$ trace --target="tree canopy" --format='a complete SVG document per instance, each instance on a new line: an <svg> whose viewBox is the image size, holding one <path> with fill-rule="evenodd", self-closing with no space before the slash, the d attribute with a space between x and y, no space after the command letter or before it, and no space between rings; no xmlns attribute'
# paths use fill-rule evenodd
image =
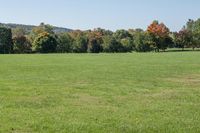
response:
<svg viewBox="0 0 200 133"><path fill-rule="evenodd" d="M189 19L187 23L183 27L180 31L174 32L170 32L169 28L163 23L155 20L150 24L146 30L140 29L131 29L127 30L121 29L114 32L106 29L98 28L91 30L82 31L80 30L73 30L65 32L59 33L55 32L55 27L51 26L52 25L42 23L38 26L32 26L31 31L21 26L17 27L11 29L6 27L0 27L0 53L29 53L33 52L42 53L73 53L87 53L113 52L130 52L134 51L141 52L153 51L159 52L160 50L164 50L168 48L180 48L184 51L184 48L192 48L193 50L200 47L200 19L194 20Z"/></svg>

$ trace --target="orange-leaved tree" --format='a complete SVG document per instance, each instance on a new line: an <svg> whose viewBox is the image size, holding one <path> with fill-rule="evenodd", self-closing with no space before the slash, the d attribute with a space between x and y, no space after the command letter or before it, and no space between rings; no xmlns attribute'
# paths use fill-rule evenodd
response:
<svg viewBox="0 0 200 133"><path fill-rule="evenodd" d="M160 49L165 50L167 47L170 41L169 33L170 33L169 29L162 23L160 23L157 21L153 21L153 23L148 26L147 31L151 36L153 41L154 41L154 47L155 51L159 52Z"/></svg>

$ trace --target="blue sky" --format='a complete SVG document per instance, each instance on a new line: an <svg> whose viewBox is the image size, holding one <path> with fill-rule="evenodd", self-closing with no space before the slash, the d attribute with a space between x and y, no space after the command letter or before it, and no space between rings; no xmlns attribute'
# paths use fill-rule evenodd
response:
<svg viewBox="0 0 200 133"><path fill-rule="evenodd" d="M37 25L41 22L49 23L53 25L65 27L73 29L80 29L84 30L99 27L112 30L121 29L137 28L141 28L145 29L153 20L158 20L165 23L169 28L173 31L181 29L186 22L189 18L194 19L200 18L200 0L0 0L0 22L9 23L13 23L30 24Z"/></svg>

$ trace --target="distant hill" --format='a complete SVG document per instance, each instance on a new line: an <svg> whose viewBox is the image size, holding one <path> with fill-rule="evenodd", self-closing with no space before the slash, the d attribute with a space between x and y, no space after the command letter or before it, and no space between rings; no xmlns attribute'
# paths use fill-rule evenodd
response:
<svg viewBox="0 0 200 133"><path fill-rule="evenodd" d="M35 27L37 26L31 25L17 24L10 23L6 24L4 23L0 23L0 27L1 26L13 29L18 27L21 28L22 28L28 32L32 32L30 31ZM66 32L73 31L71 29L60 27L53 26L54 32L57 33Z"/></svg>

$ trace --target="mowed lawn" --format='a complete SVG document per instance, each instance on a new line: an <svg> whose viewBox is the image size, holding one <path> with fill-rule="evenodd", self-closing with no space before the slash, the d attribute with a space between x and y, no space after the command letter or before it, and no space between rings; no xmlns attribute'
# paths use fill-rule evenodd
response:
<svg viewBox="0 0 200 133"><path fill-rule="evenodd" d="M0 133L83 133L178 133L196 133L200 132L200 52L169 52L165 53L141 53L119 54L78 54L20 55L0 55Z"/></svg>

